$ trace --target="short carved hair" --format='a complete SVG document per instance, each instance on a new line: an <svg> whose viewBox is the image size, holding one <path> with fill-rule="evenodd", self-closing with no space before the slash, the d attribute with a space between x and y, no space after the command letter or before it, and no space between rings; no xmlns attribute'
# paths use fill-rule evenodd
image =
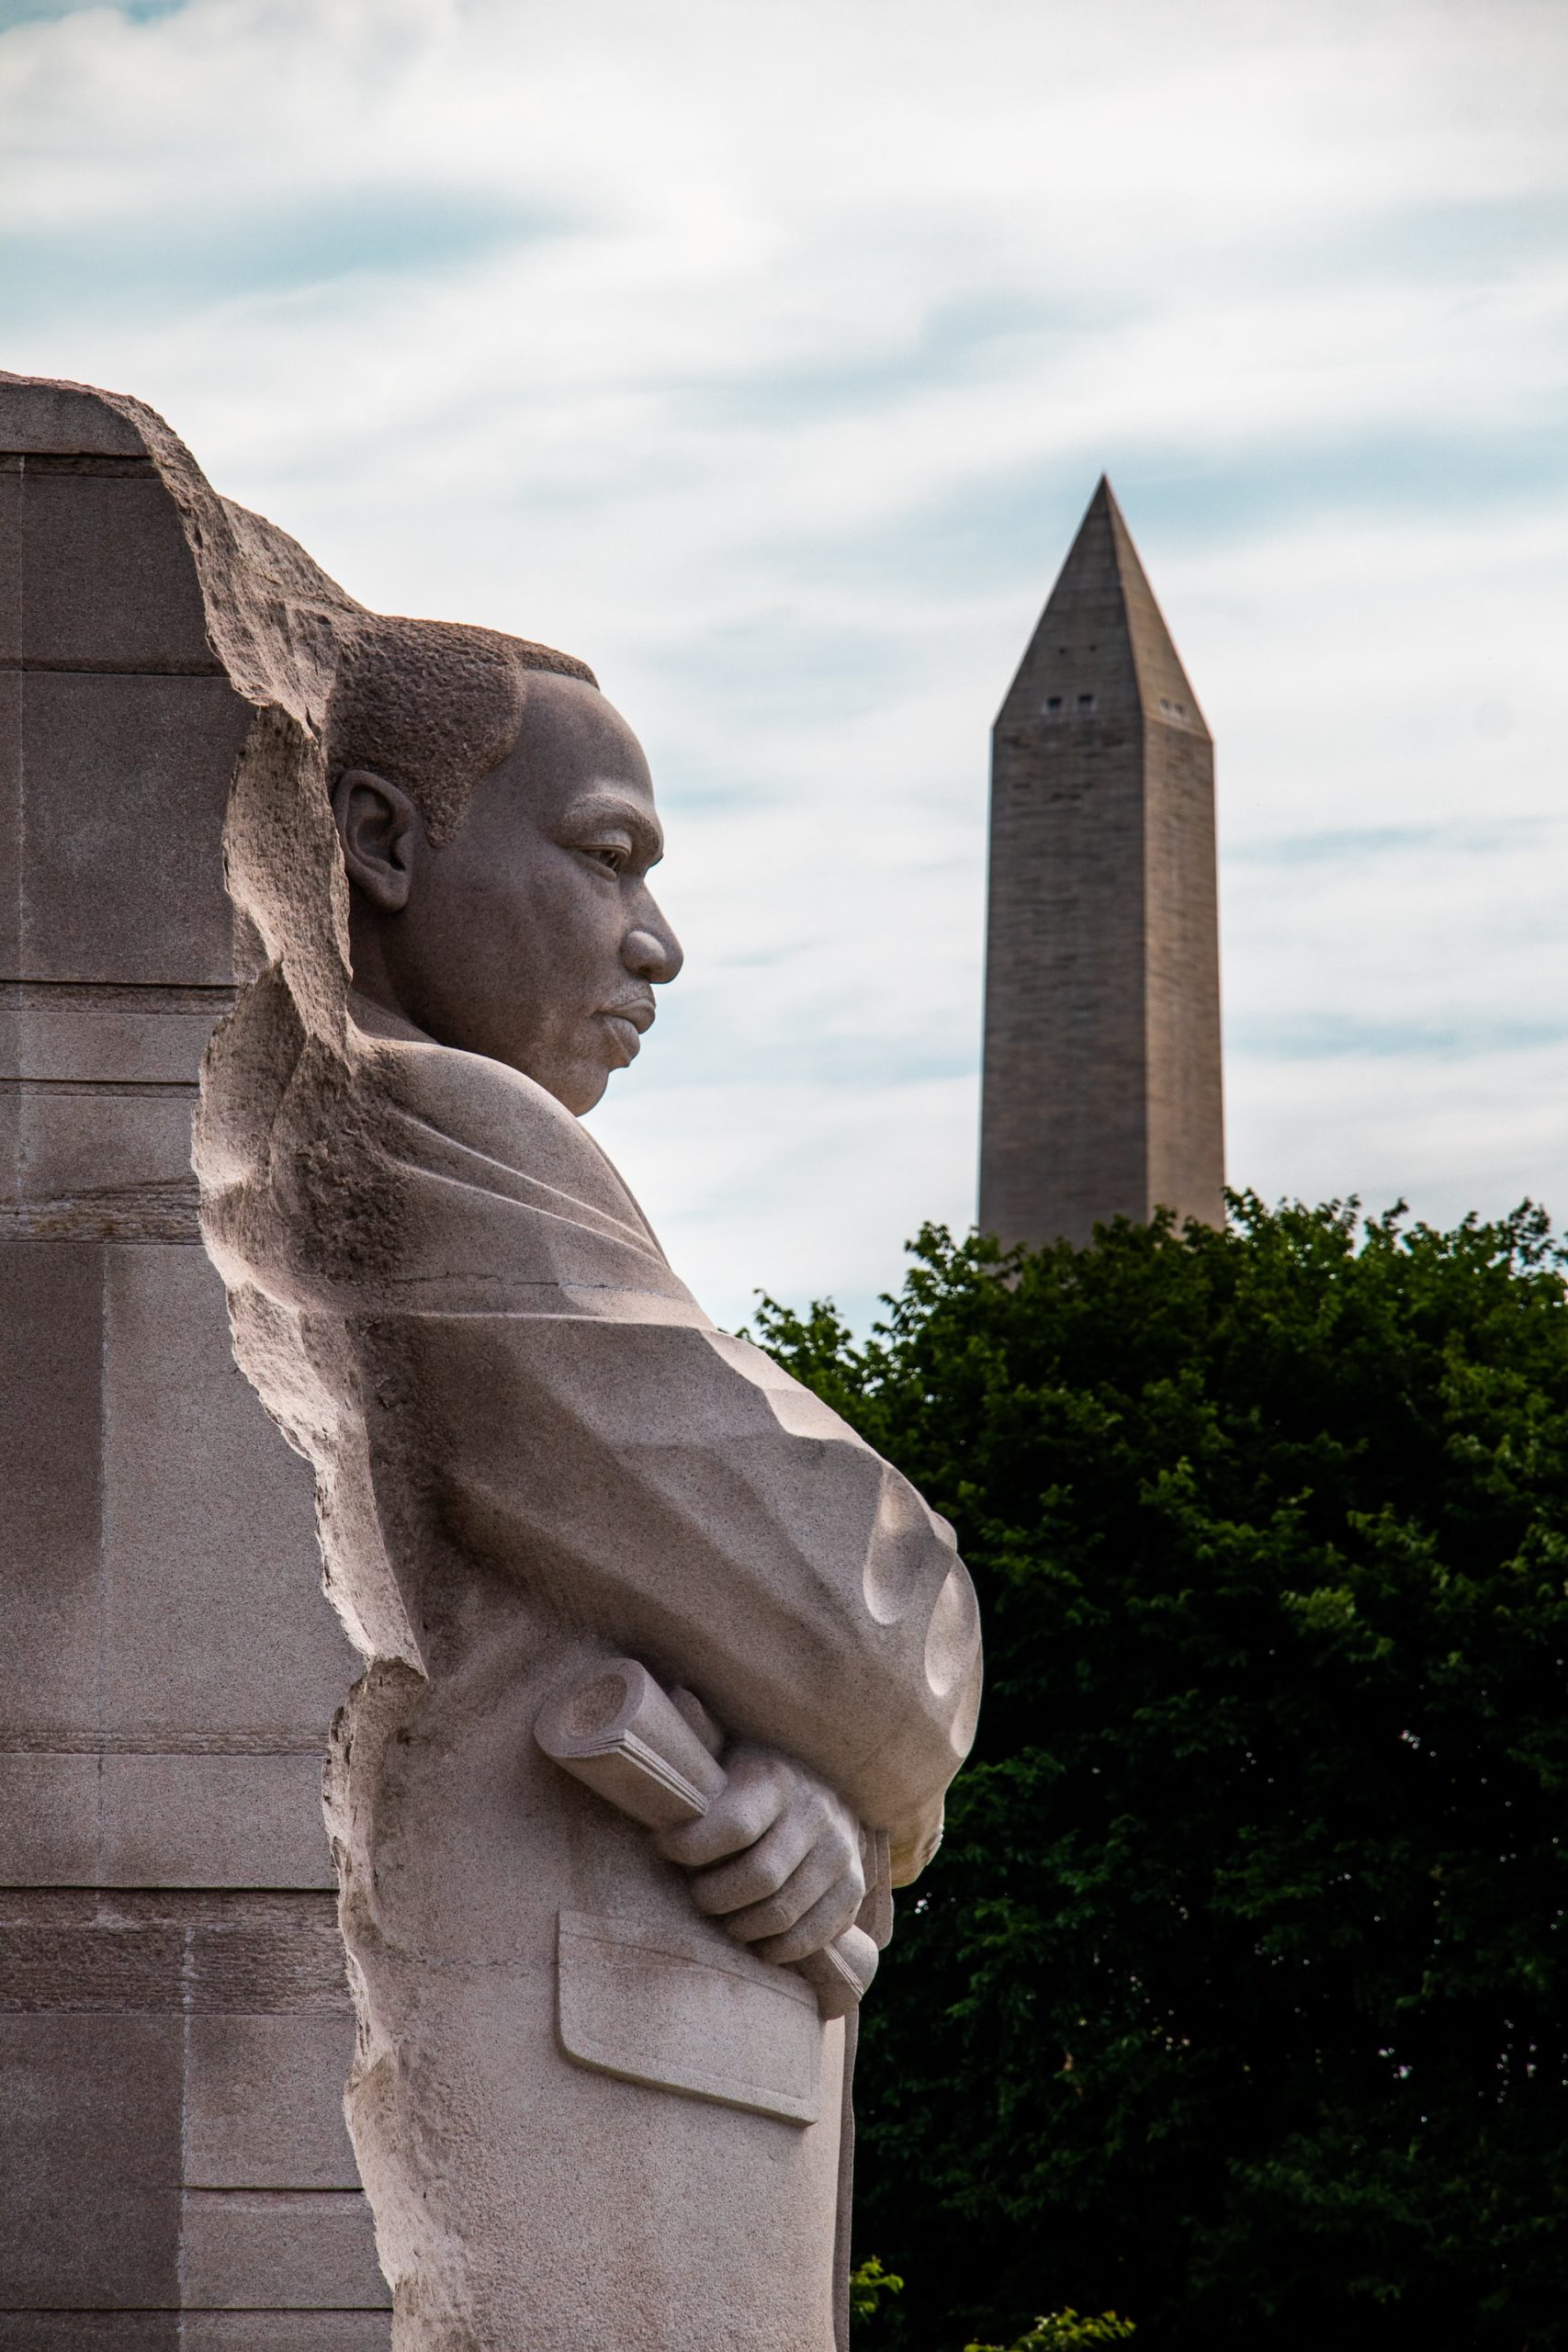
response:
<svg viewBox="0 0 1568 2352"><path fill-rule="evenodd" d="M329 788L348 770L365 768L402 787L419 808L432 842L444 842L457 829L475 786L510 754L519 738L529 672L547 672L598 685L587 664L550 648L479 627L370 615L355 628L339 665L327 715L325 749Z"/></svg>

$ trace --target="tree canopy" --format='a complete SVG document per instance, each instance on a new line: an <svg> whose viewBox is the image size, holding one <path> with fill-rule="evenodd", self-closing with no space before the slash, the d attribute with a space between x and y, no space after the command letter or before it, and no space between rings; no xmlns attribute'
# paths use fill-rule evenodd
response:
<svg viewBox="0 0 1568 2352"><path fill-rule="evenodd" d="M1226 1231L1116 1223L1089 1248L1011 1253L927 1227L884 1324L860 1345L828 1304L801 1316L765 1301L755 1336L908 1473L957 1529L985 1612L988 1689L974 1759L953 1791L945 1847L900 1911L862 2033L857 2241L908 2282L866 2327L864 2341L919 2352L1014 2340L1043 2308L1123 2313L1142 2347L1341 2347L1416 2342L1519 2352L1568 2345L1568 2030L1563 1844L1568 1761L1568 1314L1558 1249L1538 1211L1439 1233L1394 1213L1361 1225L1354 1204L1272 1210L1241 1195Z"/></svg>

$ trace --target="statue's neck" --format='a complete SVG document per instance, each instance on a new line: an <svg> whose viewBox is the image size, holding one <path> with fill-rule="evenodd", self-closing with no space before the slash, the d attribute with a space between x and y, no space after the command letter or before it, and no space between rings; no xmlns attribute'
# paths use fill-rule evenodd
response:
<svg viewBox="0 0 1568 2352"><path fill-rule="evenodd" d="M434 1044L437 1042L400 1010L351 985L348 996L348 1011L356 1026L367 1035L382 1039L404 1043Z"/></svg>

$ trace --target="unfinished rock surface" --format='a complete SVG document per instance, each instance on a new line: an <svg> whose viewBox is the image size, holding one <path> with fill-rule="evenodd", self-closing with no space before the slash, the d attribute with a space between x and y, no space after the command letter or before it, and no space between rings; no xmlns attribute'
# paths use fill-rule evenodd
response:
<svg viewBox="0 0 1568 2352"><path fill-rule="evenodd" d="M847 2035L798 1974L728 1935L642 1826L560 1770L532 1736L543 1705L625 1656L692 1699L700 1718L827 1785L903 1883L935 1848L944 1790L971 1738L979 1678L974 1600L944 1523L830 1412L749 1345L717 1331L673 1272L623 1182L571 1112L525 1070L434 1038L351 989L347 888L326 767L333 691L373 623L288 539L218 499L161 421L124 403L174 502L199 583L204 639L247 712L223 836L230 889L255 946L254 972L208 1051L197 1152L206 1245L226 1280L237 1357L288 1435L314 1463L327 1589L367 1665L335 1724L327 1801L359 2033L347 2109L402 2352L826 2352L841 2335ZM886 1886L872 1885L862 1924L886 1932Z"/></svg>

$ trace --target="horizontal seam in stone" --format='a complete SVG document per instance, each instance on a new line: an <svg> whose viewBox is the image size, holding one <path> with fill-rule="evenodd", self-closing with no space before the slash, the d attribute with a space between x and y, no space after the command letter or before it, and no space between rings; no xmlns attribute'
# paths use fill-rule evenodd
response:
<svg viewBox="0 0 1568 2352"><path fill-rule="evenodd" d="M228 673L223 665L216 661L149 662L142 661L117 662L100 658L93 661L0 655L0 672L19 674L57 674L117 676L226 678Z"/></svg>
<svg viewBox="0 0 1568 2352"><path fill-rule="evenodd" d="M73 476L94 478L147 478L156 471L151 456L132 451L0 450L0 468L9 470L31 471L43 476Z"/></svg>
<svg viewBox="0 0 1568 2352"><path fill-rule="evenodd" d="M0 1240L45 1242L79 1247L105 1245L199 1247L201 1239L197 1208L193 1201L187 1214L135 1219L125 1212L84 1212L75 1216L55 1210L34 1216L0 1208Z"/></svg>
<svg viewBox="0 0 1568 2352"><path fill-rule="evenodd" d="M179 982L90 981L0 976L0 998L9 1010L42 1009L58 1002L73 1005L131 1005L147 1013L189 1016L207 1013L214 998L225 1003L234 1001L239 992L236 984L220 982Z"/></svg>
<svg viewBox="0 0 1568 2352"><path fill-rule="evenodd" d="M117 1736L113 1732L40 1730L36 1733L26 1727L0 1728L0 1754L116 1755L179 1756L192 1755L314 1756L325 1753L326 1733L176 1735L152 1737L145 1735Z"/></svg>
<svg viewBox="0 0 1568 2352"><path fill-rule="evenodd" d="M0 1076L0 1091L37 1091L76 1095L124 1097L183 1097L197 1092L198 1080L172 1080L73 1079L44 1076L31 1073L7 1073Z"/></svg>
<svg viewBox="0 0 1568 2352"><path fill-rule="evenodd" d="M185 2196L271 2198L321 2197L325 2198L359 2198L365 2194L361 2187L325 2186L306 2184L284 2187L274 2185L217 2185L184 2182L181 2191Z"/></svg>

